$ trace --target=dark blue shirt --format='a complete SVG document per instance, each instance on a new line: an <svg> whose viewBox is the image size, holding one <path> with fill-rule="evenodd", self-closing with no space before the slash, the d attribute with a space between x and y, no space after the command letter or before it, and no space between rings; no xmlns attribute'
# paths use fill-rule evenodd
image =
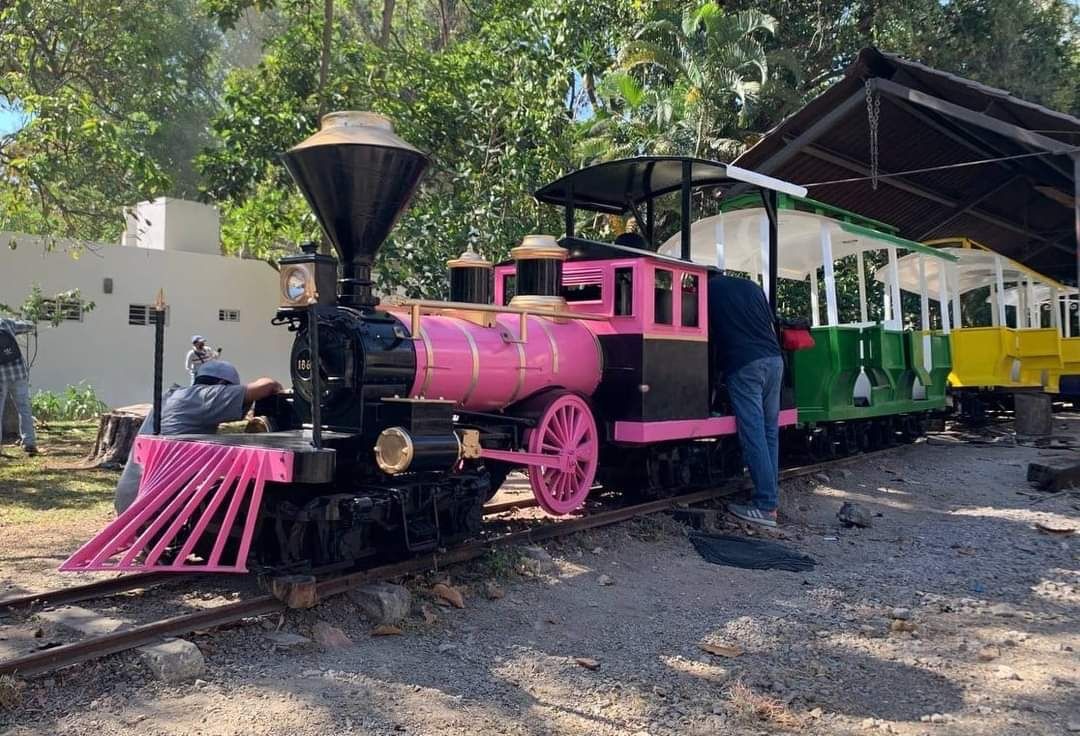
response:
<svg viewBox="0 0 1080 736"><path fill-rule="evenodd" d="M748 279L715 274L708 278L708 310L713 369L729 373L755 360L781 355L772 313L764 292L755 282Z"/></svg>

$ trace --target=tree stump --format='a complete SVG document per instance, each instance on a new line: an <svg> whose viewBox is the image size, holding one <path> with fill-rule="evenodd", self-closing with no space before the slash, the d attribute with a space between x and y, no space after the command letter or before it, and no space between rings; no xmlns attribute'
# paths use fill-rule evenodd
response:
<svg viewBox="0 0 1080 736"><path fill-rule="evenodd" d="M117 408L101 414L97 436L92 449L86 461L88 465L107 468L119 468L127 462L129 454L142 423L152 408L150 404L140 404Z"/></svg>

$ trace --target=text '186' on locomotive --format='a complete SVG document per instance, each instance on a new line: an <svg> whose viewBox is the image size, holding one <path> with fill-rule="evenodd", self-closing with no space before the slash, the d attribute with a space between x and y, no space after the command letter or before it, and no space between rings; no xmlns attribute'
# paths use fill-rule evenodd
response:
<svg viewBox="0 0 1080 736"><path fill-rule="evenodd" d="M370 113L342 112L325 116L320 131L283 155L285 165L305 196L339 258L318 253L312 245L280 262L281 305L273 322L296 332L291 358L292 390L255 406L272 431L260 434L140 436L132 453L145 469L137 501L65 563L64 570L152 570L245 572L249 563L280 569L382 560L436 549L479 533L482 509L512 469L525 469L538 504L552 516L578 510L594 486L649 495L665 495L741 472L733 419L710 365L706 267L689 261L692 194L698 189L758 191L769 218L763 229L766 261L776 264L776 193L804 196L803 188L713 161L674 157L642 157L599 164L572 173L536 192L539 201L565 208L565 236L528 235L497 268L470 250L449 263L451 301L399 300L383 307L371 291L375 255L410 199L430 161L394 134L389 120ZM635 216L641 231L609 244L574 236L576 210ZM657 255L655 198L676 193L681 197L682 257ZM796 413L788 401L779 424L793 425ZM765 285L775 294L775 264Z"/></svg>

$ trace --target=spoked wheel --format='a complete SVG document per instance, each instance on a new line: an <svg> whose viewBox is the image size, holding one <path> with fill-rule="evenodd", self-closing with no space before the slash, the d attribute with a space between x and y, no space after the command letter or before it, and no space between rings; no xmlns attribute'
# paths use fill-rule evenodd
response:
<svg viewBox="0 0 1080 736"><path fill-rule="evenodd" d="M566 515L583 504L593 483L597 469L599 445L597 427L588 404L575 394L565 394L558 397L544 409L535 428L527 432L528 452L552 456L552 465L529 467L530 485L539 506L548 513L554 515Z"/></svg>

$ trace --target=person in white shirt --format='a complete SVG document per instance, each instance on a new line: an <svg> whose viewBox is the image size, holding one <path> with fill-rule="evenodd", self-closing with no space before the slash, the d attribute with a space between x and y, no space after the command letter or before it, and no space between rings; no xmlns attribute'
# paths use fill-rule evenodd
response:
<svg viewBox="0 0 1080 736"><path fill-rule="evenodd" d="M193 348L187 354L185 360L185 367L191 378L191 383L194 384L196 375L199 368L204 364L217 359L222 351L220 347L216 350L208 347L204 337L196 334L192 339Z"/></svg>

